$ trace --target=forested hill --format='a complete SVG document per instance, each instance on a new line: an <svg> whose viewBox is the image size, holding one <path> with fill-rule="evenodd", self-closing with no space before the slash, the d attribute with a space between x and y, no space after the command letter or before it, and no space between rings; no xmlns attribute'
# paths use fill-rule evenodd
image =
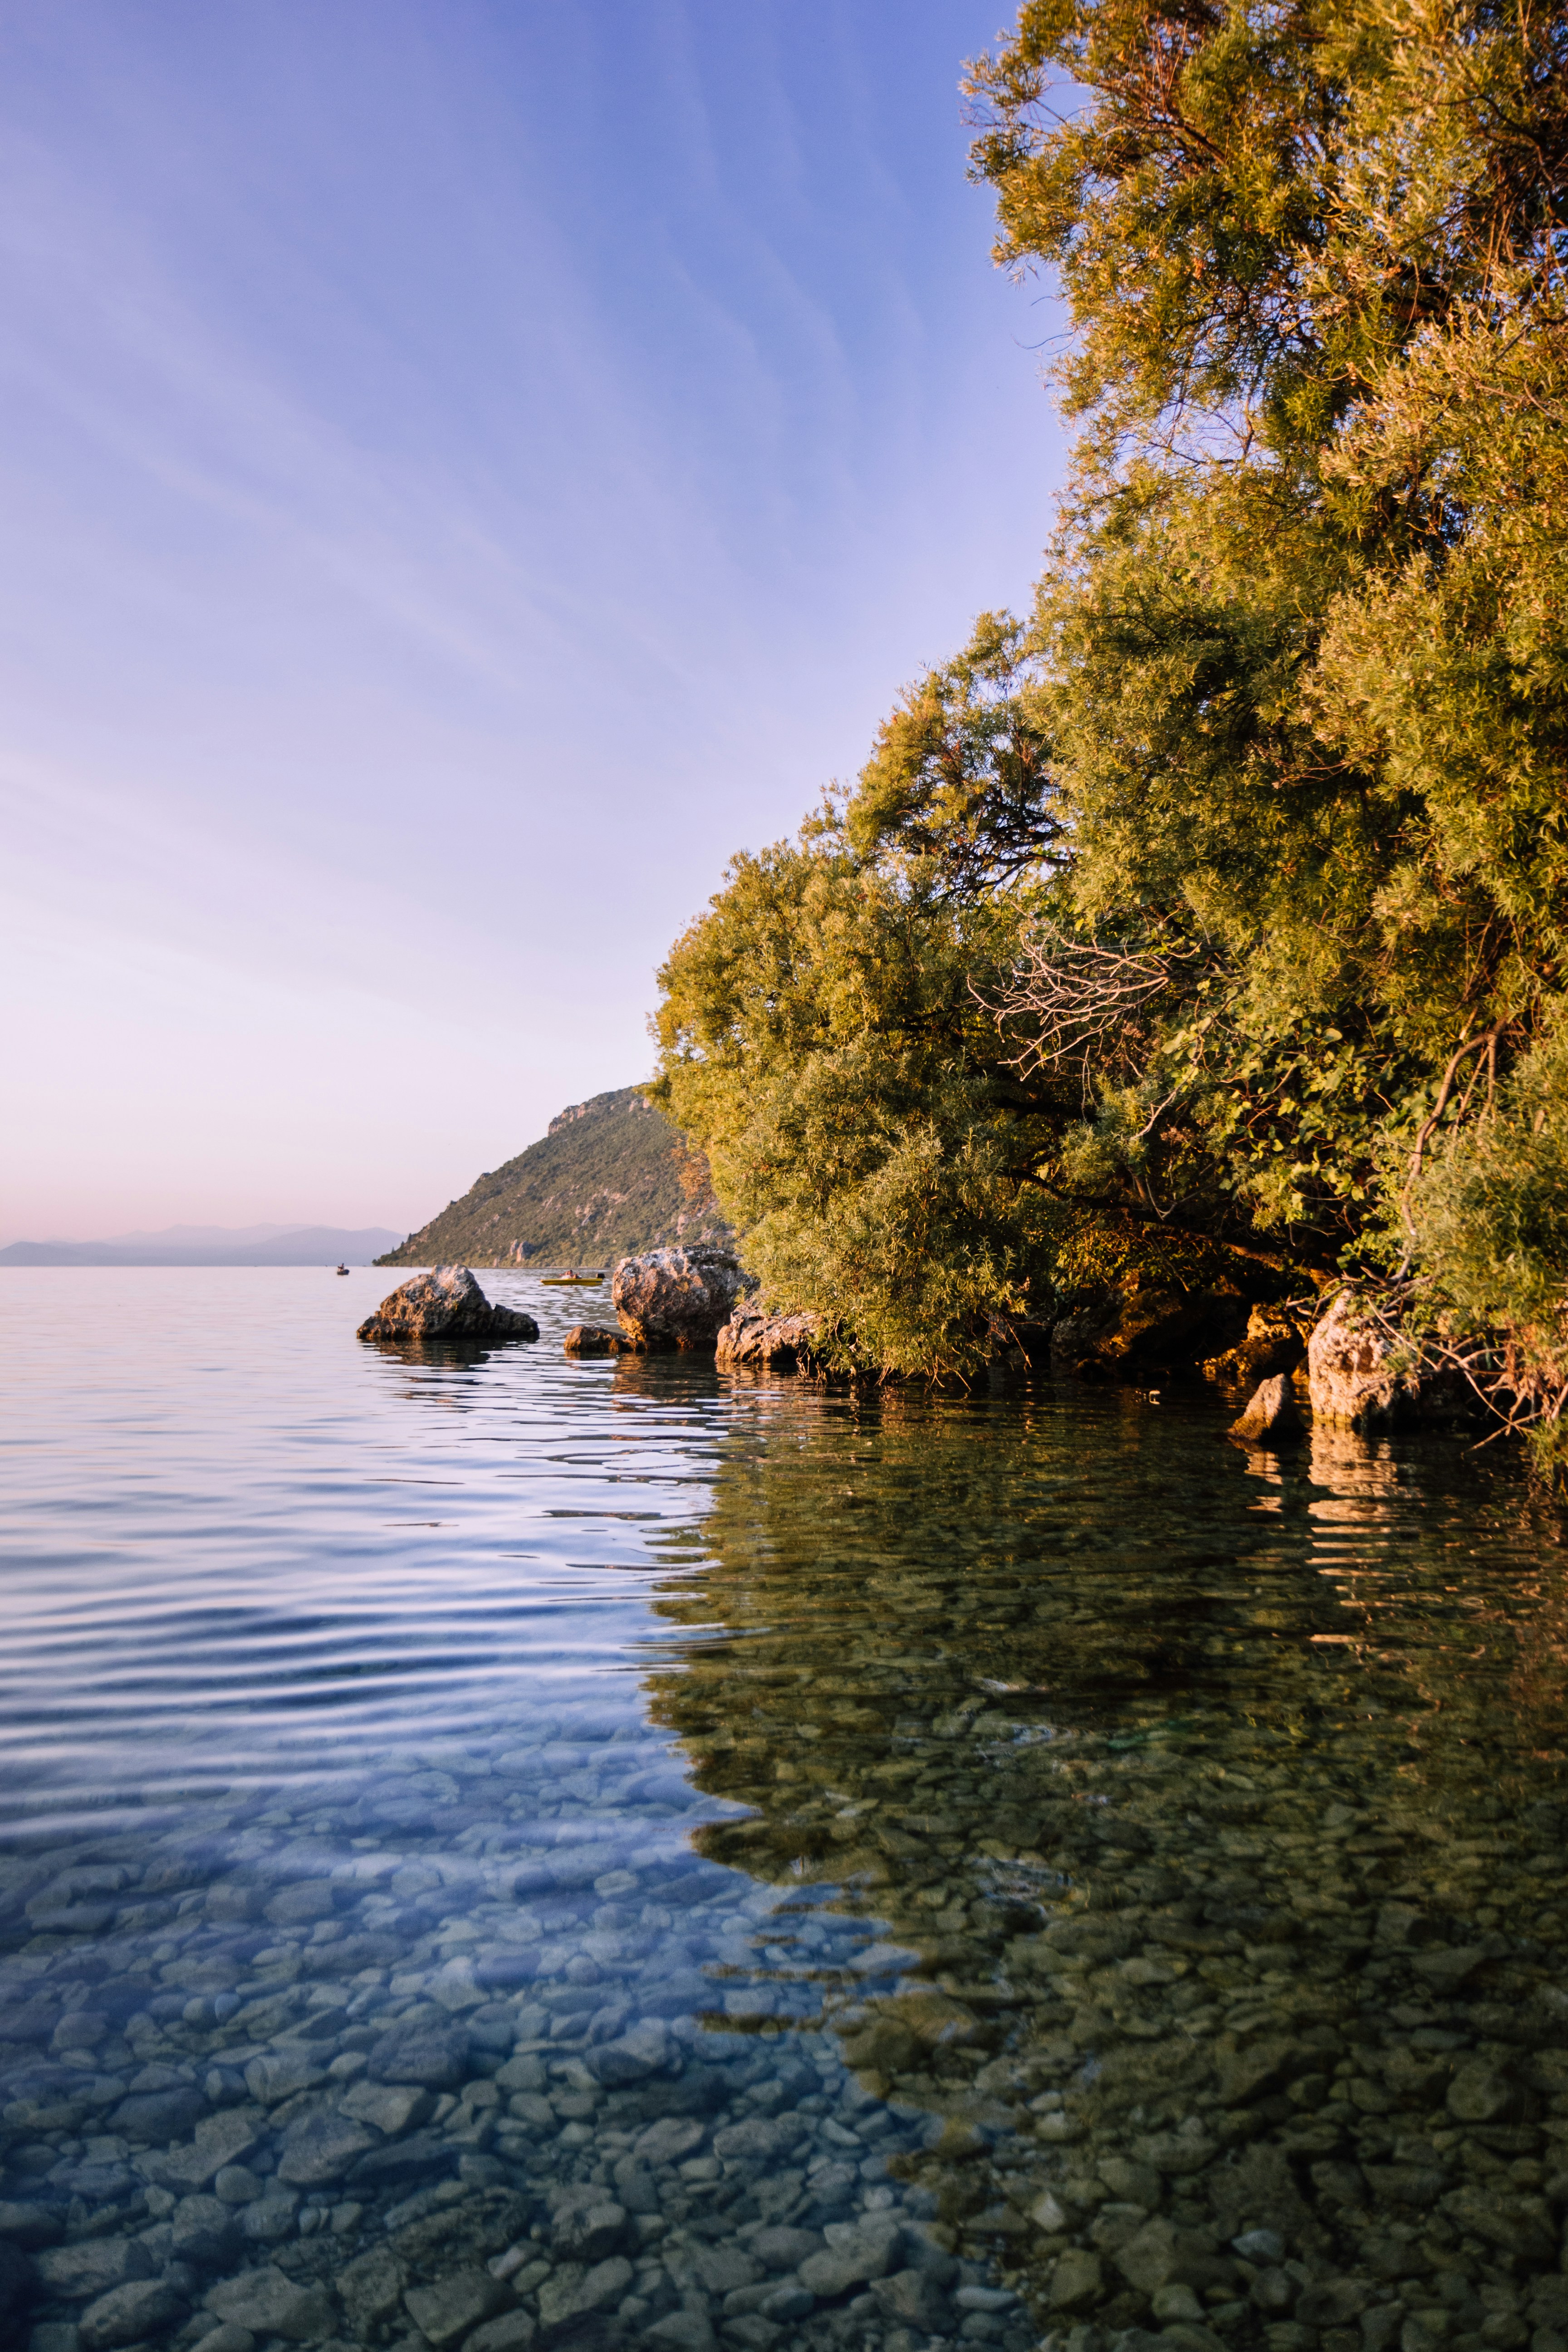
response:
<svg viewBox="0 0 1568 2352"><path fill-rule="evenodd" d="M480 1175L470 1190L377 1263L391 1265L597 1265L662 1244L727 1238L730 1231L711 1195L705 1163L688 1157L678 1133L635 1087L625 1087L570 1107L551 1122L547 1135L496 1171Z"/></svg>

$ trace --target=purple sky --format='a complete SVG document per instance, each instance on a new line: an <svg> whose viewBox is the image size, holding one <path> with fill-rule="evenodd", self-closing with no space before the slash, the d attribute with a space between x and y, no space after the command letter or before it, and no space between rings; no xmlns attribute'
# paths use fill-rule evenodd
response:
<svg viewBox="0 0 1568 2352"><path fill-rule="evenodd" d="M1026 600L1062 472L1063 439L1039 378L1050 306L991 268L989 202L966 182L957 75L1005 14L965 0L759 0L732 4L331 0L325 5L15 0L0 8L0 709L6 1096L0 1241L184 1222L416 1224L539 1134L561 1104L646 1074L654 966L736 850L791 831L829 777L853 774L900 686L957 646L978 609Z"/></svg>

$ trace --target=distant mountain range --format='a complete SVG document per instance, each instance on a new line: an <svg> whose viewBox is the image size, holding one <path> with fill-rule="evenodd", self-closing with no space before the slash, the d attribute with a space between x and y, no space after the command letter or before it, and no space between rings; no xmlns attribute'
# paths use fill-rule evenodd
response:
<svg viewBox="0 0 1568 2352"><path fill-rule="evenodd" d="M393 1230L375 1227L361 1229L264 1224L239 1229L177 1224L157 1233L135 1232L95 1242L20 1241L0 1250L0 1266L286 1266L337 1264L367 1265L399 1238Z"/></svg>
<svg viewBox="0 0 1568 2352"><path fill-rule="evenodd" d="M596 1265L661 1245L731 1238L713 1197L705 1161L689 1155L678 1132L630 1086L567 1108L552 1121L546 1136L496 1171L480 1176L468 1192L377 1262L398 1266L460 1263L471 1265Z"/></svg>

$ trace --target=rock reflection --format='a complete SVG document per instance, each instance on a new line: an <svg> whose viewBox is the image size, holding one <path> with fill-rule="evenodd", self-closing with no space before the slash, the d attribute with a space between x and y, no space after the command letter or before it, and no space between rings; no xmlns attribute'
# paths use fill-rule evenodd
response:
<svg viewBox="0 0 1568 2352"><path fill-rule="evenodd" d="M1568 2028L1561 1707L1567 1653L1561 1549L1503 1465L1318 1437L1307 1457L1236 1459L1206 1425L1115 1398L847 1402L780 1389L741 1420L702 1533L709 1565L660 1603L689 1636L650 1682L656 1717L679 1733L701 1789L750 1809L698 1833L706 1854L799 1894L792 1934L776 1914L758 1971L811 1987L867 2092L943 2117L939 2135L893 2168L932 2192L949 2250L995 2262L1077 2352L1159 2340L1179 2352L1266 2340L1273 2352L1564 2347L1568 2302L1558 2250L1568 2187ZM819 1963L820 1905L877 1919L863 1983Z"/></svg>

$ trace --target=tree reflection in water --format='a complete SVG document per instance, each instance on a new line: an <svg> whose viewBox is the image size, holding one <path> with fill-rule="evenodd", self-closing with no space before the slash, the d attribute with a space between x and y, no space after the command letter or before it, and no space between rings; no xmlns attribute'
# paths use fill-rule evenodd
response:
<svg viewBox="0 0 1568 2352"><path fill-rule="evenodd" d="M1130 1393L838 1397L786 1383L742 1393L710 1512L693 1534L704 1564L663 1591L661 1613L684 1632L648 1677L656 1717L679 1734L701 1789L750 1809L700 1833L709 1855L801 1892L794 1940L757 1953L755 2015L821 2006L868 2089L946 2118L913 2167L963 2252L998 2257L1056 2325L1160 2331L1178 2347L1268 2339L1275 2352L1524 2345L1561 2352L1568 2329L1558 2230L1568 2190L1568 1915L1563 1867L1563 1561L1558 1524L1504 1461L1321 1437L1296 1460L1235 1453L1207 1405L1159 1409ZM812 1967L822 1902L874 1921L861 1979Z"/></svg>

